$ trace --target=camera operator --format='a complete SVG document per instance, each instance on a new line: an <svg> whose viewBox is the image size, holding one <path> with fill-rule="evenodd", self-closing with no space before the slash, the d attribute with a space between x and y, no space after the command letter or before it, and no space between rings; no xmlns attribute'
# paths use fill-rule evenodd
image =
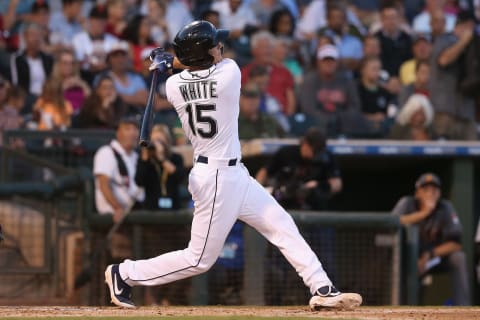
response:
<svg viewBox="0 0 480 320"><path fill-rule="evenodd" d="M300 209L321 210L326 208L328 197L342 190L342 180L340 176L340 171L337 165L334 157L326 148L326 140L324 135L316 128L310 128L301 140L299 145L289 146L285 146L277 151L268 167L260 169L256 177L261 184L265 185L270 177L273 179L273 195L286 209Z"/></svg>
<svg viewBox="0 0 480 320"><path fill-rule="evenodd" d="M145 200L143 204L144 209L151 210L171 210L180 208L179 187L184 176L185 170L181 155L171 152L171 140L169 130L165 125L156 125L152 128L151 141L151 145L147 148L142 148L140 160L138 161L135 179L136 184L145 188Z"/></svg>

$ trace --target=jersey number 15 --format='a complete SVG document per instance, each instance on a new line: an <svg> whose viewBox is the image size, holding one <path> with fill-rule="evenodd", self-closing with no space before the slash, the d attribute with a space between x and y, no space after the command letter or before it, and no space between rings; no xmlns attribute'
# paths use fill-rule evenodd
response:
<svg viewBox="0 0 480 320"><path fill-rule="evenodd" d="M203 138L212 138L218 133L218 128L216 120L208 115L204 115L203 113L216 110L216 104L194 104L188 103L185 108L188 114L188 119L189 125L192 131L193 135L198 135ZM198 128L196 124L200 124L201 123L205 123L209 125L209 129L205 130L201 128Z"/></svg>

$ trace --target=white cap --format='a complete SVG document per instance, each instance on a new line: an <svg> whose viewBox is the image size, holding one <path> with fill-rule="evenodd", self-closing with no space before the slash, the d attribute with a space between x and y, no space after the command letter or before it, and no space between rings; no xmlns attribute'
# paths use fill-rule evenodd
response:
<svg viewBox="0 0 480 320"><path fill-rule="evenodd" d="M108 52L109 54L113 52L122 51L129 53L129 46L128 42L124 41L119 41L111 45L110 49Z"/></svg>
<svg viewBox="0 0 480 320"><path fill-rule="evenodd" d="M317 59L321 60L327 58L331 58L336 60L339 58L339 54L337 49L334 45L328 44L321 46L317 51Z"/></svg>

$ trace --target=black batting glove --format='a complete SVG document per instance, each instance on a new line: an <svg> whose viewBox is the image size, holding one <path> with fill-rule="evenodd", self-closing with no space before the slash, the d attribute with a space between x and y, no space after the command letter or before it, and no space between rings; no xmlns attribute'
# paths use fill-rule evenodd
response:
<svg viewBox="0 0 480 320"><path fill-rule="evenodd" d="M172 70L173 68L173 64L174 56L170 53L166 52L163 48L159 47L154 49L153 49L151 53L150 54L150 59L152 62L149 68L150 71L157 70L157 68L161 72L167 72Z"/></svg>

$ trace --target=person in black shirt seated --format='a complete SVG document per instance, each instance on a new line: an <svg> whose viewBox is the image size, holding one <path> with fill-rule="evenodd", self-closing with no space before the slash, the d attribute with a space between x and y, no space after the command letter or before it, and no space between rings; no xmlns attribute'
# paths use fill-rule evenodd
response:
<svg viewBox="0 0 480 320"><path fill-rule="evenodd" d="M361 60L360 71L360 78L357 85L363 113L365 116L371 123L375 131L379 132L386 123L388 119L388 109L390 105L393 105L393 97L382 85L382 81L388 80L381 77L382 64L380 59L376 57L368 57Z"/></svg>
<svg viewBox="0 0 480 320"><path fill-rule="evenodd" d="M156 125L152 128L151 141L151 147L141 149L141 156L137 164L137 169L135 177L135 181L137 185L145 188L145 199L143 203L144 209L151 210L174 210L180 208L179 188L185 173L185 169L182 156L171 151L171 139L168 127L164 125Z"/></svg>

